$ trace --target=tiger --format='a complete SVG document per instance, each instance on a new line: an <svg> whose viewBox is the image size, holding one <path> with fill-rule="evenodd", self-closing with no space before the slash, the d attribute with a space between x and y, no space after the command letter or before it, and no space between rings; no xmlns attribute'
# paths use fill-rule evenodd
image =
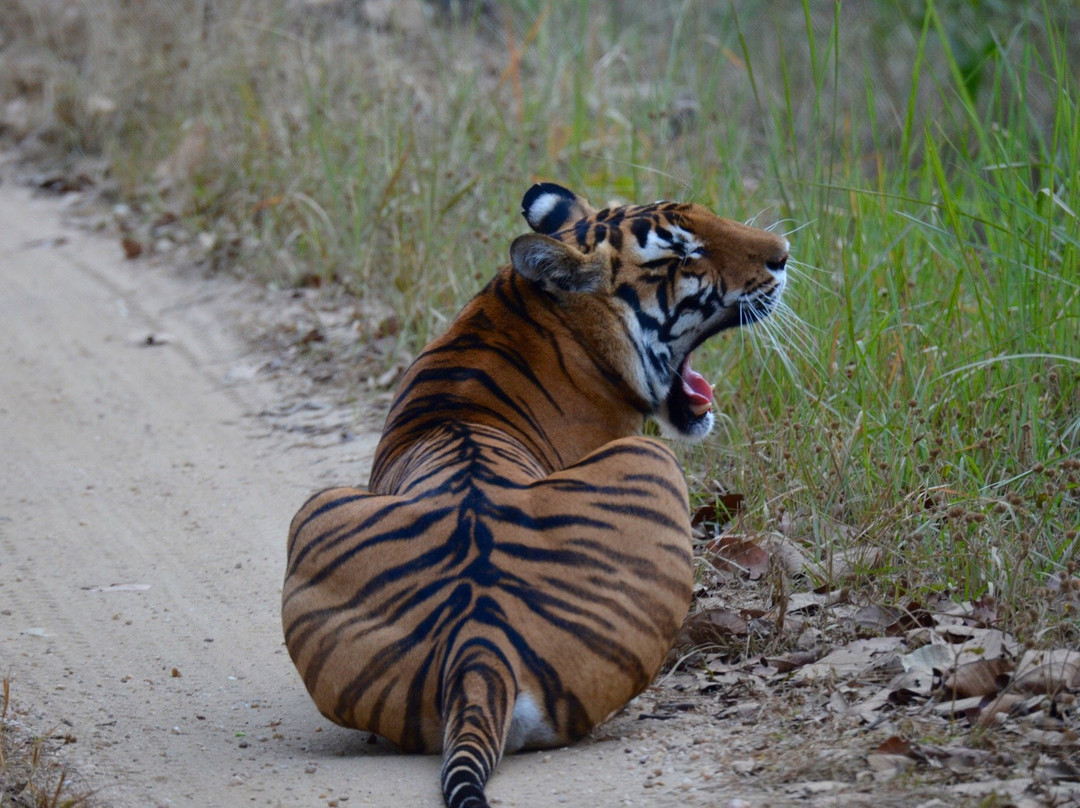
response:
<svg viewBox="0 0 1080 808"><path fill-rule="evenodd" d="M337 487L317 493L302 506L290 525L281 615L288 650L316 707L332 722L381 735L405 752L442 753L441 788L447 808L486 807L485 783L505 753L573 744L647 687L661 668L688 611L694 579L687 483L672 448L642 432L651 418L664 436L694 442L713 428L713 387L691 365L691 355L708 337L763 319L776 309L785 286L789 244L782 236L719 217L700 205L674 202L595 208L571 190L547 181L530 187L521 210L531 231L511 241L509 260L402 375L377 446L367 488Z"/></svg>

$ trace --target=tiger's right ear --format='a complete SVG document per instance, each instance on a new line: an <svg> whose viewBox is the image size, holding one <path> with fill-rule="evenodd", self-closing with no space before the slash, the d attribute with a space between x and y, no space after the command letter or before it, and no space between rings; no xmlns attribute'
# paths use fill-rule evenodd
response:
<svg viewBox="0 0 1080 808"><path fill-rule="evenodd" d="M522 213L530 226L535 232L546 235L551 235L574 224L581 219L592 215L597 212L584 198L565 188L554 183L539 183L532 186L526 193L522 201Z"/></svg>
<svg viewBox="0 0 1080 808"><path fill-rule="evenodd" d="M568 292L592 292L600 289L610 265L606 249L586 254L573 247L548 236L539 234L526 234L515 239L510 246L510 256L513 269L524 277L537 283L547 291L556 294Z"/></svg>

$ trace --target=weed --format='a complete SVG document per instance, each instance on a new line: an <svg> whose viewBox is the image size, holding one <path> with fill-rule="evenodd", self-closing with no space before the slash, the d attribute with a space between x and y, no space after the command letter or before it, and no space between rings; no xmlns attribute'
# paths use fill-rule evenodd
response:
<svg viewBox="0 0 1080 808"><path fill-rule="evenodd" d="M11 707L9 678L4 677L2 684L3 699L0 708L0 808L76 808L89 805L89 795L73 792L66 769L52 761L46 748L48 743L44 738L30 736L17 724L8 720L8 714Z"/></svg>

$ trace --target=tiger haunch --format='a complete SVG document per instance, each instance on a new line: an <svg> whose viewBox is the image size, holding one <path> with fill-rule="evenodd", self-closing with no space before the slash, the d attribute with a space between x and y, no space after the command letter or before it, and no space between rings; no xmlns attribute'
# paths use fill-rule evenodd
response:
<svg viewBox="0 0 1080 808"><path fill-rule="evenodd" d="M405 373L386 421L367 489L330 489L310 499L292 521L283 599L283 623L289 651L318 709L336 723L381 734L407 751L443 752L442 792L450 808L487 805L483 786L504 752L561 745L577 740L647 686L658 671L688 609L693 577L686 485L673 453L657 441L639 437L646 417L656 419L666 434L695 441L712 429L712 388L690 365L691 353L712 335L768 316L783 290L788 247L784 238L717 217L699 206L665 203L597 210L571 191L546 182L526 193L522 211L533 231L511 244L511 264L501 270Z"/></svg>

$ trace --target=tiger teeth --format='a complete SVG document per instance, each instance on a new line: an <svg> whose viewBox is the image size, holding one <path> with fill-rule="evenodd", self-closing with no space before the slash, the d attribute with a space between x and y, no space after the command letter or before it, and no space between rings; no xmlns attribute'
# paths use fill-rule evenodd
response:
<svg viewBox="0 0 1080 808"><path fill-rule="evenodd" d="M712 407L711 401L710 403L694 404L690 404L689 407L690 412L696 417L700 417L711 411Z"/></svg>

